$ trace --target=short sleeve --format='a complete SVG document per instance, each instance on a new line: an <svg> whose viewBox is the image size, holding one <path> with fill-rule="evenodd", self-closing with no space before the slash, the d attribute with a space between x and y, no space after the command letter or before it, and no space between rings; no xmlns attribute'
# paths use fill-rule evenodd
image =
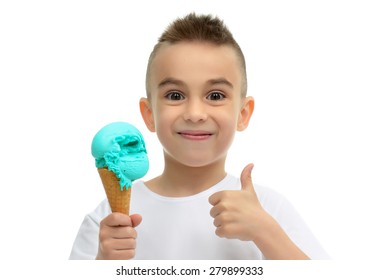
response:
<svg viewBox="0 0 378 280"><path fill-rule="evenodd" d="M282 195L270 189L263 187L256 190L259 197L260 202L265 210L277 221L289 237L310 259L321 260L330 259L330 257L317 239L301 216L287 199Z"/></svg>
<svg viewBox="0 0 378 280"><path fill-rule="evenodd" d="M96 258L98 251L99 225L102 219L110 213L110 208L109 208L107 200L104 200L94 211L85 217L80 227L72 248L69 260L93 260Z"/></svg>

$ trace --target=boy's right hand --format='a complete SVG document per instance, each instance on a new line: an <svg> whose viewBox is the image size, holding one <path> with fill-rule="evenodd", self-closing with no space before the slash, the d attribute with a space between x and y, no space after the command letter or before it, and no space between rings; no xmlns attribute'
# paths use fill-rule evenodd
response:
<svg viewBox="0 0 378 280"><path fill-rule="evenodd" d="M138 213L130 216L121 213L113 212L101 221L99 233L99 247L98 254L96 258L98 260L125 260L133 258L135 255L136 241L137 233L135 229L141 222L142 218Z"/></svg>

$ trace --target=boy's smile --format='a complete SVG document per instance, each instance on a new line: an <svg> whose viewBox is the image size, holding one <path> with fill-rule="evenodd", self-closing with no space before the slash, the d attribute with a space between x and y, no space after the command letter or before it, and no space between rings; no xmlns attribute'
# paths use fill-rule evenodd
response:
<svg viewBox="0 0 378 280"><path fill-rule="evenodd" d="M219 161L224 162L228 149L232 142L236 130L242 130L246 127L244 109L246 99L241 96L242 78L239 61L235 52L231 47L202 42L182 42L174 44L165 44L158 51L151 65L149 86L150 100L142 99L141 103L146 105L142 113L148 127L152 131L156 131L160 141L164 148L165 159L173 161L191 167L199 167L208 165ZM246 114L249 121L250 114Z"/></svg>
<svg viewBox="0 0 378 280"><path fill-rule="evenodd" d="M177 133L182 136L184 138L190 140L199 140L197 141L205 140L209 139L213 134L213 133L205 131L197 130L184 130Z"/></svg>

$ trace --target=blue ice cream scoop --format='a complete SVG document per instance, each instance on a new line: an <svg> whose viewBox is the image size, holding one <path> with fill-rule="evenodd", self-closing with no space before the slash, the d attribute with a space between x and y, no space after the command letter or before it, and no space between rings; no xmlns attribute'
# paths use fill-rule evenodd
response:
<svg viewBox="0 0 378 280"><path fill-rule="evenodd" d="M113 122L103 127L97 132L92 141L91 150L92 154L95 159L95 164L97 168L106 168L114 173L120 180L120 190L131 187L133 181L142 177L146 174L149 168L149 162L143 136L135 126L125 122Z"/></svg>

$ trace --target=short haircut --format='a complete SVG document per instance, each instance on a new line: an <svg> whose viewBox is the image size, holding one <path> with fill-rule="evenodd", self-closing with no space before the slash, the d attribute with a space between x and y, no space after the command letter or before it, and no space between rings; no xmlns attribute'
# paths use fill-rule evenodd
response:
<svg viewBox="0 0 378 280"><path fill-rule="evenodd" d="M150 97L149 87L150 71L152 62L161 46L165 43L169 43L172 44L182 42L191 42L195 41L212 43L216 45L225 45L230 46L235 50L241 66L242 82L242 96L246 96L247 88L247 84L246 65L244 56L242 50L225 24L219 18L208 15L196 15L195 13L191 13L182 18L179 18L172 22L162 34L158 40L158 42L154 47L149 57L146 76L146 88L147 96Z"/></svg>

